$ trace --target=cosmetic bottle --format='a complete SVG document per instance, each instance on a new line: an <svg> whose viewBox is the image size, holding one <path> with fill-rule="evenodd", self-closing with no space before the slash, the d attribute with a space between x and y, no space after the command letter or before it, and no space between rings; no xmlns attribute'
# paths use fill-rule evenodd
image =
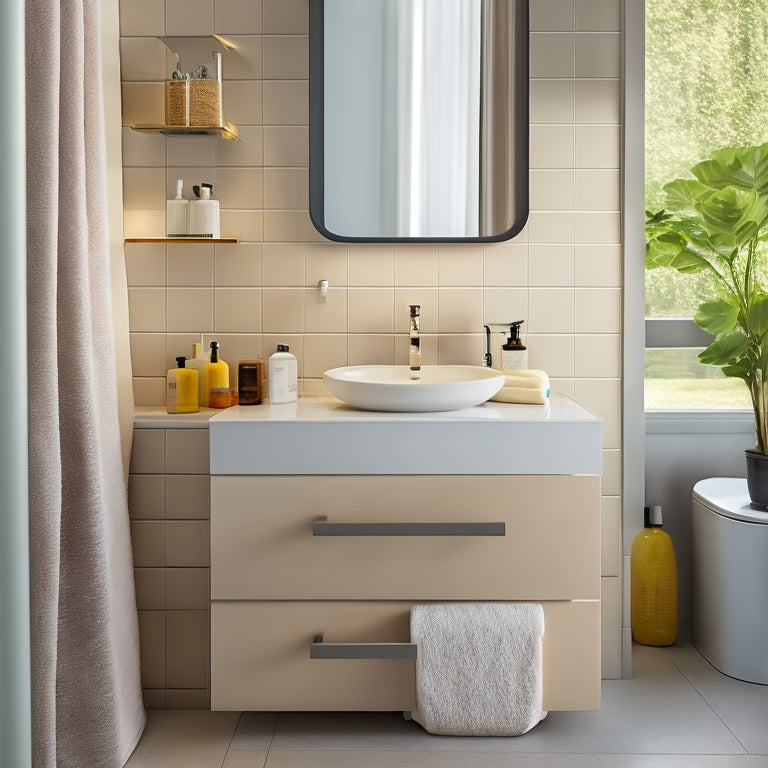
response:
<svg viewBox="0 0 768 768"><path fill-rule="evenodd" d="M188 222L189 200L183 199L183 179L178 179L176 187L176 194L174 199L167 200L166 219L166 237L186 236L187 232Z"/></svg>
<svg viewBox="0 0 768 768"><path fill-rule="evenodd" d="M645 527L634 539L631 550L631 626L633 638L637 643L653 646L668 646L676 642L678 628L677 571L675 551L671 537L662 528L661 506L645 507Z"/></svg>
<svg viewBox="0 0 768 768"><path fill-rule="evenodd" d="M210 391L216 389L229 389L229 365L219 357L219 351L220 345L218 341L212 341L209 346L210 350L210 359L206 367L207 386L206 399L206 404L210 406Z"/></svg>
<svg viewBox="0 0 768 768"><path fill-rule="evenodd" d="M210 359L204 355L203 335L201 333L201 341L192 344L192 358L186 360L186 367L197 371L198 375L198 402L201 407L206 407L208 404L208 395L209 387L207 381L207 367Z"/></svg>
<svg viewBox="0 0 768 768"><path fill-rule="evenodd" d="M199 411L198 398L198 375L196 370L185 368L185 358L181 356L176 358L177 368L169 370L167 374L167 413L191 413Z"/></svg>
<svg viewBox="0 0 768 768"><path fill-rule="evenodd" d="M251 360L241 360L238 364L238 387L239 403L242 405L256 405L261 403L263 399L263 377L264 361L260 359L255 359Z"/></svg>
<svg viewBox="0 0 768 768"><path fill-rule="evenodd" d="M501 367L505 370L522 370L527 369L527 349L520 339L520 327L524 321L517 321L510 324L510 334L508 340L501 348Z"/></svg>
<svg viewBox="0 0 768 768"><path fill-rule="evenodd" d="M188 234L203 237L220 238L220 211L219 200L211 198L212 184L203 183L192 188L195 193L200 198L190 201L189 208Z"/></svg>
<svg viewBox="0 0 768 768"><path fill-rule="evenodd" d="M269 398L270 403L275 404L295 402L297 398L297 361L294 355L290 353L288 345L278 344L277 351L268 358L268 376Z"/></svg>

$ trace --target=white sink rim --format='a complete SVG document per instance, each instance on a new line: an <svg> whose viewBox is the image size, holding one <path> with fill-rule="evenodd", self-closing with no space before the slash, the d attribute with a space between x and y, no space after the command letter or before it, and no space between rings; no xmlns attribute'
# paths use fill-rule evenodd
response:
<svg viewBox="0 0 768 768"><path fill-rule="evenodd" d="M323 374L323 380L326 387L334 396L355 407L364 410L396 412L442 412L459 410L481 404L488 400L500 390L506 378L500 370L480 366L456 365L421 366L421 379L411 380L409 367L402 365L358 365L330 369Z"/></svg>

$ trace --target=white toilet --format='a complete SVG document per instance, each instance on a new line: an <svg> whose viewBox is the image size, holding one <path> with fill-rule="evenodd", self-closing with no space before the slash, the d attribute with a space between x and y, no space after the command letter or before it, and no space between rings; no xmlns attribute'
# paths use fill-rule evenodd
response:
<svg viewBox="0 0 768 768"><path fill-rule="evenodd" d="M768 511L751 509L745 478L707 478L694 485L692 505L693 599L693 643L706 659L722 672L735 678L755 683L768 684Z"/></svg>

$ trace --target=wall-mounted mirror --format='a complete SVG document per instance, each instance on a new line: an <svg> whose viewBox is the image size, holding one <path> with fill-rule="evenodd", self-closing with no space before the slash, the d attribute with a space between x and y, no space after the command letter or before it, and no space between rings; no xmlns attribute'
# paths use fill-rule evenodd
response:
<svg viewBox="0 0 768 768"><path fill-rule="evenodd" d="M528 0L310 0L310 215L317 229L325 236L340 241L492 241L508 239L521 230L528 216Z"/></svg>

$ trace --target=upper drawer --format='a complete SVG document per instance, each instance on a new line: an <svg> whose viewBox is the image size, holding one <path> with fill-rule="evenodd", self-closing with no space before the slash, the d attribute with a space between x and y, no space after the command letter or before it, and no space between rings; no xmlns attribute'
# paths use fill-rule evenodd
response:
<svg viewBox="0 0 768 768"><path fill-rule="evenodd" d="M215 476L211 478L212 599L414 599L491 600L598 599L600 595L600 489L598 476L258 476ZM443 524L467 523L504 523L505 535L458 535ZM425 523L427 535L408 535L412 529L382 531L369 523ZM326 517L329 524L343 524L339 536L318 535L314 522L319 517Z"/></svg>

